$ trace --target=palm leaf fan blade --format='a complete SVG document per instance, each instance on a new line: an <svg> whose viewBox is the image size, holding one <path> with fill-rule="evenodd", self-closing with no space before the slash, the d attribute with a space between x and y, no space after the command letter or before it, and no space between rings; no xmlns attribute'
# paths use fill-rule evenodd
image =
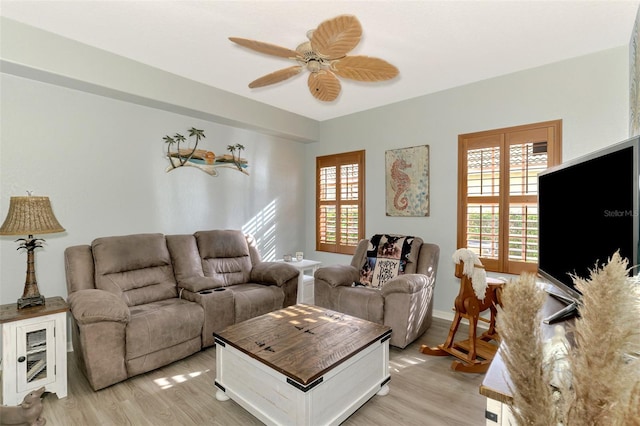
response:
<svg viewBox="0 0 640 426"><path fill-rule="evenodd" d="M359 43L362 33L362 27L356 17L351 15L342 15L322 22L312 33L310 40L313 50L323 57L330 59L335 59L343 57Z"/></svg>
<svg viewBox="0 0 640 426"><path fill-rule="evenodd" d="M299 66L293 66L287 68L276 71L259 78L253 81L249 84L249 88L254 88L261 87L277 83L292 77L300 73L303 67Z"/></svg>
<svg viewBox="0 0 640 426"><path fill-rule="evenodd" d="M388 80L396 77L399 73L398 69L393 65L379 58L364 56L347 56L334 62L332 66L332 71L340 77L361 81L370 82Z"/></svg>
<svg viewBox="0 0 640 426"><path fill-rule="evenodd" d="M272 44L264 42L253 40L235 37L229 37L229 40L237 44L255 51L266 54L275 56L294 59L298 57L298 53L294 50Z"/></svg>
<svg viewBox="0 0 640 426"><path fill-rule="evenodd" d="M308 86L311 93L314 97L321 101L330 102L336 99L341 90L341 85L338 79L331 72L319 72L317 73L310 73L308 80Z"/></svg>

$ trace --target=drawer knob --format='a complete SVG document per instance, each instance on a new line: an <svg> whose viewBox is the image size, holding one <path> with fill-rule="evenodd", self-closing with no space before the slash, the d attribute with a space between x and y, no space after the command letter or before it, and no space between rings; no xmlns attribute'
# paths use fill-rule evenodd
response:
<svg viewBox="0 0 640 426"><path fill-rule="evenodd" d="M27 359L26 358L25 356L21 356L18 358L18 362L22 363L23 362Z"/></svg>

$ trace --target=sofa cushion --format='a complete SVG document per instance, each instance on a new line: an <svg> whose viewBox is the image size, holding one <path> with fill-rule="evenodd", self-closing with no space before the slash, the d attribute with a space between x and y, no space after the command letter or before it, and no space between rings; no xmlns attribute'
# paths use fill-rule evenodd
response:
<svg viewBox="0 0 640 426"><path fill-rule="evenodd" d="M132 307L130 320L126 330L126 359L129 360L167 348L171 347L200 336L204 320L204 310L199 304L181 299L174 298Z"/></svg>
<svg viewBox="0 0 640 426"><path fill-rule="evenodd" d="M93 241L92 248L95 265L95 287L121 296L128 306L134 306L177 297L177 289L172 267L171 260L164 236L160 234L138 234L134 235L99 238Z"/></svg>
<svg viewBox="0 0 640 426"><path fill-rule="evenodd" d="M194 234L196 238L199 253L202 260L202 267L205 277L215 278L216 282L221 282L226 286L249 282L252 265L249 248L246 237L241 231L233 230L213 230L209 231L199 231Z"/></svg>
<svg viewBox="0 0 640 426"><path fill-rule="evenodd" d="M235 304L235 323L236 323L283 308L284 294L280 287L273 285L266 285L249 283L249 284L234 285L228 289L233 292Z"/></svg>

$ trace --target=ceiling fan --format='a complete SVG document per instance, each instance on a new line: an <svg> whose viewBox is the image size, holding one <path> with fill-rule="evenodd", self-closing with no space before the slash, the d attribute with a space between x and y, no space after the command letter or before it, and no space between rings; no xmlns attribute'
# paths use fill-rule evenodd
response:
<svg viewBox="0 0 640 426"><path fill-rule="evenodd" d="M321 101L331 102L335 100L341 91L341 85L337 76L353 80L369 82L388 80L398 76L398 68L379 58L358 55L352 56L347 55L360 41L362 33L362 26L356 17L351 15L341 15L334 18L326 20L315 29L307 32L308 41L301 44L294 50L264 42L235 37L228 37L232 42L247 48L263 53L295 60L298 64L266 75L255 80L248 84L250 88L261 87L280 82L299 74L305 68L310 71L308 79L308 86L312 95Z"/></svg>

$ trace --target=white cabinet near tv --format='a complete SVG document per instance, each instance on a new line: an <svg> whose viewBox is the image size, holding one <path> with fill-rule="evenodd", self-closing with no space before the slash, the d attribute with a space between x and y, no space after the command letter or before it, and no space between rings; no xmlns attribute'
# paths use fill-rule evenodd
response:
<svg viewBox="0 0 640 426"><path fill-rule="evenodd" d="M47 392L55 393L59 399L67 396L66 317L68 306L60 296L45 299L45 305L18 309L16 304L0 305L0 323L3 337L2 354L2 405L19 405L28 393L43 386Z"/></svg>

